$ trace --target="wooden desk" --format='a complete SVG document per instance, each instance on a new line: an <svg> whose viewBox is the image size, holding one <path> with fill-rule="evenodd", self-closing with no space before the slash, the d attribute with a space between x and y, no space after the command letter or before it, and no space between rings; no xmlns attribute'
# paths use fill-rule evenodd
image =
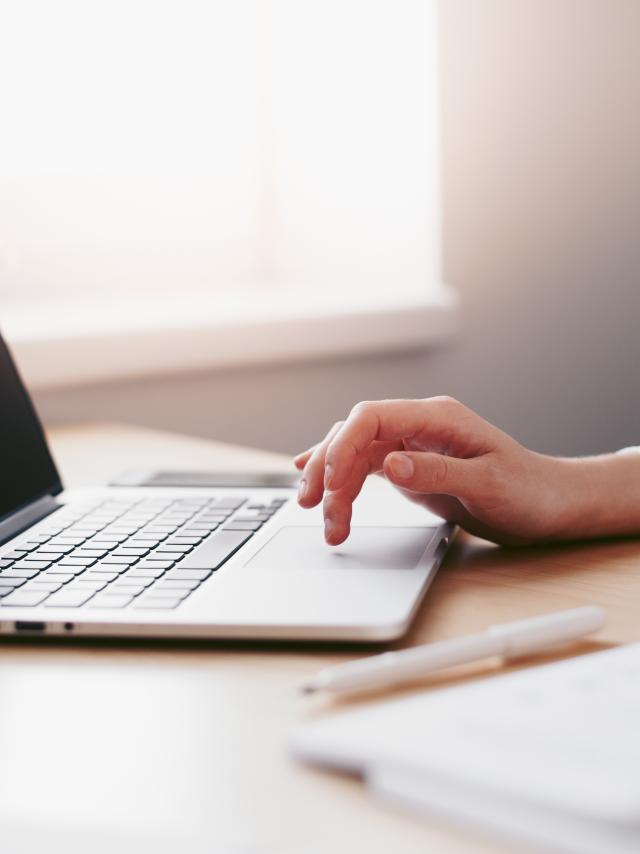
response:
<svg viewBox="0 0 640 854"><path fill-rule="evenodd" d="M326 852L485 852L498 850L469 836L410 817L374 803L358 781L306 769L289 760L285 744L292 725L308 716L324 713L330 704L324 700L305 701L295 690L303 678L320 667L354 655L348 647L143 643L5 643L0 648L0 828L3 850L13 854L6 838L40 839L22 850L42 850L40 832L45 834L48 851L117 851L232 852L238 854L322 854ZM493 622L594 602L610 609L608 629L588 647L640 639L640 542L628 541L509 552L468 537L461 537L437 578L406 643L423 642L480 629ZM117 425L97 425L51 430L51 441L66 482L71 486L103 480L125 467L170 466L288 469L289 461L281 456ZM431 683L440 685L498 670L491 663L444 675Z"/></svg>

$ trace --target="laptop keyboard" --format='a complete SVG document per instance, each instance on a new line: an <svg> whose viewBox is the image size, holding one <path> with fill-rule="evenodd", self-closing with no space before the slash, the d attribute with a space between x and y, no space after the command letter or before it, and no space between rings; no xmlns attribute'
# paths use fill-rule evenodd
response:
<svg viewBox="0 0 640 854"><path fill-rule="evenodd" d="M172 609L177 607L232 556L286 503L287 499L279 498L267 503L250 503L247 497L197 498L177 499L151 498L135 501L111 499L81 510L64 508L29 533L26 542L0 552L0 607L49 607L107 609Z"/></svg>

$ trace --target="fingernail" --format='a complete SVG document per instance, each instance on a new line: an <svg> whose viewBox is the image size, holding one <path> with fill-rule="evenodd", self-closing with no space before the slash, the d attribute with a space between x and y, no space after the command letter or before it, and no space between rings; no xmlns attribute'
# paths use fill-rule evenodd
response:
<svg viewBox="0 0 640 854"><path fill-rule="evenodd" d="M324 531L326 539L329 539L334 529L334 525L332 519L325 519L325 526Z"/></svg>
<svg viewBox="0 0 640 854"><path fill-rule="evenodd" d="M298 490L298 501L304 498L307 492L307 484L306 479L300 479Z"/></svg>
<svg viewBox="0 0 640 854"><path fill-rule="evenodd" d="M391 455L390 463L391 473L395 476L401 479L409 479L414 473L414 465L413 460L409 456L399 453Z"/></svg>
<svg viewBox="0 0 640 854"><path fill-rule="evenodd" d="M331 464L325 464L324 477L324 485L325 489L330 488L330 484L333 474L333 470Z"/></svg>

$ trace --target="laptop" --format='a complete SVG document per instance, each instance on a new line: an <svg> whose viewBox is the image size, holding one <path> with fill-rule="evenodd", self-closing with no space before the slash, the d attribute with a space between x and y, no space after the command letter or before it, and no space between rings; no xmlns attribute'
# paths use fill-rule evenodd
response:
<svg viewBox="0 0 640 854"><path fill-rule="evenodd" d="M446 552L453 527L407 501L379 478L372 478L355 507L352 534L341 547L328 547L323 540L322 509L303 510L296 504L294 487L249 486L230 488L146 486L64 489L33 405L4 341L0 341L0 633L61 636L377 641L393 640L405 633Z"/></svg>

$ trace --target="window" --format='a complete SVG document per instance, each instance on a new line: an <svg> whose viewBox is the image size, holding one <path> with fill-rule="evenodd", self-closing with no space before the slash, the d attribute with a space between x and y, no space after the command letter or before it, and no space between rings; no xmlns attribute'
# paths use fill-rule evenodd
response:
<svg viewBox="0 0 640 854"><path fill-rule="evenodd" d="M48 305L60 323L100 316L118 324L124 315L187 317L190 305L206 305L217 317L298 301L352 305L360 301L424 298L439 291L438 138L436 122L436 59L434 3L424 0L2 0L0 18L0 309L17 337L52 323Z"/></svg>

